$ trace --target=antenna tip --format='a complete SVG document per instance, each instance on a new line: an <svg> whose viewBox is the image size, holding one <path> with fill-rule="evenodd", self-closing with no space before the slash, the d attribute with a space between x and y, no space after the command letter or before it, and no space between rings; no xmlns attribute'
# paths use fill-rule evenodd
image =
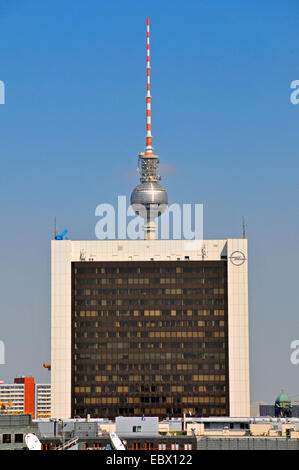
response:
<svg viewBox="0 0 299 470"><path fill-rule="evenodd" d="M149 18L147 18L147 25L149 25Z"/></svg>

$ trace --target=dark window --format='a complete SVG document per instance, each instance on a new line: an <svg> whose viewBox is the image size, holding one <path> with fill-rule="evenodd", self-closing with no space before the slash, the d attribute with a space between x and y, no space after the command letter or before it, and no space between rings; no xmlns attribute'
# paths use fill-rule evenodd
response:
<svg viewBox="0 0 299 470"><path fill-rule="evenodd" d="M141 432L141 426L133 426L133 432Z"/></svg>
<svg viewBox="0 0 299 470"><path fill-rule="evenodd" d="M23 443L23 434L15 434L14 438L14 442L17 443Z"/></svg>
<svg viewBox="0 0 299 470"><path fill-rule="evenodd" d="M11 434L3 434L3 444L7 444L11 443Z"/></svg>

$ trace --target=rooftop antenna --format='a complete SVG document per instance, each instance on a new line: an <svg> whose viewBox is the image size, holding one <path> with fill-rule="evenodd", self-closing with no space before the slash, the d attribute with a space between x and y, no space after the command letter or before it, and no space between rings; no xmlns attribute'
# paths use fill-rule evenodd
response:
<svg viewBox="0 0 299 470"><path fill-rule="evenodd" d="M149 18L147 18L147 42L146 46L147 52L146 63L147 83L146 106L146 140L145 155L153 155L152 139L151 128L151 104L150 81L150 39L149 22Z"/></svg>
<svg viewBox="0 0 299 470"><path fill-rule="evenodd" d="M56 220L56 215L54 218L54 238L55 240L57 235Z"/></svg>
<svg viewBox="0 0 299 470"><path fill-rule="evenodd" d="M246 227L245 218L246 217L242 216L242 225L243 239L246 239Z"/></svg>

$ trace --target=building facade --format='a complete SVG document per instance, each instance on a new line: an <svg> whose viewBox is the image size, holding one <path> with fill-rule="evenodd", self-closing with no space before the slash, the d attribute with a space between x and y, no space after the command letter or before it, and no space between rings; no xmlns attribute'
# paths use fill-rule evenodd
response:
<svg viewBox="0 0 299 470"><path fill-rule="evenodd" d="M24 384L8 384L2 383L4 384L0 384L0 400L1 414L10 414L8 413L16 414L20 414L24 413Z"/></svg>
<svg viewBox="0 0 299 470"><path fill-rule="evenodd" d="M51 342L52 418L65 418L80 416L107 417L141 415L165 417L180 416L184 413L194 416L249 416L248 296L247 265L247 239L229 239L202 241L172 240L52 241L52 270L51 277L52 325Z"/></svg>
<svg viewBox="0 0 299 470"><path fill-rule="evenodd" d="M34 418L49 418L51 415L51 384L35 384L33 377L20 377L14 379L14 383L10 384L2 382L0 384L0 408L1 414L9 415L24 414L30 414Z"/></svg>
<svg viewBox="0 0 299 470"><path fill-rule="evenodd" d="M2 413L9 414L30 414L33 418L35 415L35 403L34 401L35 393L34 377L19 377L14 379L14 383L10 384L0 383L0 405Z"/></svg>
<svg viewBox="0 0 299 470"><path fill-rule="evenodd" d="M35 389L35 414L36 418L50 418L51 414L51 385L49 384L36 384Z"/></svg>

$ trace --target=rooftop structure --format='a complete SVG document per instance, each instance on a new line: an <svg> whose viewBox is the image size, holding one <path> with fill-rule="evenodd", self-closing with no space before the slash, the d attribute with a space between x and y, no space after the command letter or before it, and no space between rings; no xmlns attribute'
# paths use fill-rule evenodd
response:
<svg viewBox="0 0 299 470"><path fill-rule="evenodd" d="M95 419L54 421L36 420L32 422L30 414L21 416L0 416L0 450L21 448L25 446L25 435L30 432L38 436L42 444L42 450L52 450L59 449L65 443L77 441L79 450L103 450L111 448L110 434L116 433L124 444L126 449L131 450L145 449L150 450L266 450L299 450L299 419L289 418L238 418L222 417L173 419L158 421L158 417L134 417L130 418L118 417L114 420Z"/></svg>

